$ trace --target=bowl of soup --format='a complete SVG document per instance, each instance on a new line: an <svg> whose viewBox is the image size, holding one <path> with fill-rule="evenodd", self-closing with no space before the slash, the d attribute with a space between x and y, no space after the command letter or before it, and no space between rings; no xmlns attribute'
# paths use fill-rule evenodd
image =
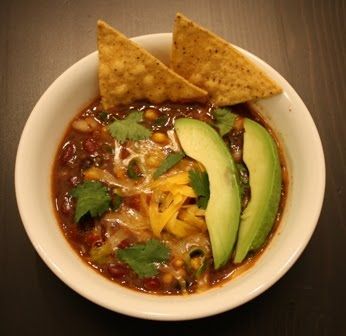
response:
<svg viewBox="0 0 346 336"><path fill-rule="evenodd" d="M45 92L33 110L23 131L17 154L15 177L17 202L25 229L35 249L51 270L72 289L95 303L119 313L147 319L164 320L184 320L208 316L232 309L252 299L267 289L287 272L305 248L316 226L324 197L325 173L323 152L319 136L310 114L299 96L284 78L266 63L247 51L236 48L281 86L283 93L266 99L220 107L211 101L161 102L136 101L105 109L99 96L98 73L98 52L88 55L63 73ZM173 35L164 33L137 37L132 40L168 65Z"/></svg>

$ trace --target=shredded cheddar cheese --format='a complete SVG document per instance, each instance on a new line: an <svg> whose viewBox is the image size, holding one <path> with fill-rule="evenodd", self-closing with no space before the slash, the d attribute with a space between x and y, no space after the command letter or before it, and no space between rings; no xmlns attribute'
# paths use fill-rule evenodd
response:
<svg viewBox="0 0 346 336"><path fill-rule="evenodd" d="M206 231L206 225L204 216L205 211L200 209L194 204L184 204L188 198L195 198L197 197L191 186L189 186L189 177L187 172L182 172L169 176L164 176L157 180L151 183L150 187L152 188L153 192L149 205L148 213L152 230L155 236L159 237L163 229L180 238L185 237L193 233Z"/></svg>
<svg viewBox="0 0 346 336"><path fill-rule="evenodd" d="M156 237L160 237L162 230L166 230L177 237L182 238L194 233L206 231L205 214L205 210L198 208L196 204L185 204L188 199L196 199L197 197L192 187L189 185L190 181L188 172L179 172L169 176L163 176L149 183L148 188L152 193L149 204L147 203L146 194L140 191L140 201L141 207L149 219L152 231ZM83 173L86 180L97 180L112 185L119 185L118 180L111 174L107 171L96 167L91 167Z"/></svg>

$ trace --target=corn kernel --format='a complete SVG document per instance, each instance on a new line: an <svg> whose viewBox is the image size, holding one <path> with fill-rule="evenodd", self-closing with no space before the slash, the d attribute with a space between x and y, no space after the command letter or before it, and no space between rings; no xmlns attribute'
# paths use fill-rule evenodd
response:
<svg viewBox="0 0 346 336"><path fill-rule="evenodd" d="M162 282L167 285L171 284L174 278L172 274L170 273L165 273L162 277Z"/></svg>
<svg viewBox="0 0 346 336"><path fill-rule="evenodd" d="M177 268L182 267L184 263L184 261L182 259L178 258L176 258L175 260L174 258L173 265L176 269Z"/></svg>
<svg viewBox="0 0 346 336"><path fill-rule="evenodd" d="M115 167L114 169L114 173L117 178L120 179L125 179L125 175L123 169L120 167Z"/></svg>
<svg viewBox="0 0 346 336"><path fill-rule="evenodd" d="M146 163L149 167L154 168L158 167L160 164L162 160L157 156L148 156L146 159Z"/></svg>
<svg viewBox="0 0 346 336"><path fill-rule="evenodd" d="M149 121L155 121L159 116L159 112L156 110L152 108L148 108L150 109L146 109L144 113L144 118Z"/></svg>
<svg viewBox="0 0 346 336"><path fill-rule="evenodd" d="M155 142L161 144L165 144L169 142L169 138L168 137L165 133L160 132L156 132L152 134L151 139Z"/></svg>
<svg viewBox="0 0 346 336"><path fill-rule="evenodd" d="M201 265L201 261L200 258L192 258L190 262L191 267L195 270L199 269Z"/></svg>

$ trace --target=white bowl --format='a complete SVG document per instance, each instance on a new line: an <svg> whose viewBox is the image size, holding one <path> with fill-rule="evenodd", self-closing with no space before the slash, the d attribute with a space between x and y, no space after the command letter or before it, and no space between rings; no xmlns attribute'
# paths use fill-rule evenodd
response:
<svg viewBox="0 0 346 336"><path fill-rule="evenodd" d="M160 320L185 320L213 315L236 307L252 299L264 291L284 275L297 259L307 244L316 226L323 201L325 184L325 168L323 151L318 133L309 112L298 95L285 79L267 64L247 51L242 51L284 88L284 94L257 103L262 114L269 122L278 135L283 145L290 175L287 202L279 228L264 253L252 268L224 285L199 294L188 296L160 296L141 293L119 286L98 274L89 266L81 260L65 239L55 217L51 193L51 177L53 160L68 124L77 113L89 102L98 95L97 70L98 59L97 52L92 53L75 64L62 74L48 89L39 100L32 112L23 131L16 158L15 179L16 195L20 213L26 231L37 252L52 271L69 286L83 296L96 303L117 312L141 318ZM133 39L163 61L168 61L172 37L170 33L141 36Z"/></svg>

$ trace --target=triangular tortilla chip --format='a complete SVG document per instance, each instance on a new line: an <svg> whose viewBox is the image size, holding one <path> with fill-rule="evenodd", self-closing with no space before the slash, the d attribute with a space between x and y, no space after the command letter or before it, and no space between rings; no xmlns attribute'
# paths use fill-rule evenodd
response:
<svg viewBox="0 0 346 336"><path fill-rule="evenodd" d="M99 86L102 104L105 109L118 105L132 104L134 101L145 100L154 103L160 103L166 101L178 102L195 101L205 101L207 96L207 92L191 84L171 70L165 65L145 50L111 27L103 21L98 21L98 39L99 61Z"/></svg>
<svg viewBox="0 0 346 336"><path fill-rule="evenodd" d="M173 37L173 46L171 63L173 70L185 78L192 83L208 92L213 102L218 106L231 105L259 98L268 97L282 92L282 89L256 66L230 44L214 34L199 26L181 14L176 15Z"/></svg>

